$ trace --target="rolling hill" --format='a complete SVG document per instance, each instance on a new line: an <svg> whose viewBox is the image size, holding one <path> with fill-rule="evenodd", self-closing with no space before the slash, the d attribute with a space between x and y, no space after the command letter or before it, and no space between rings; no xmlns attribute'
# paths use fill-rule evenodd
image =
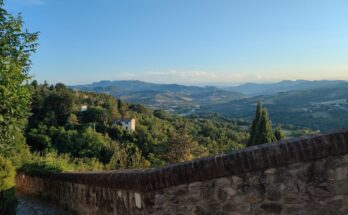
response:
<svg viewBox="0 0 348 215"><path fill-rule="evenodd" d="M249 96L270 95L274 95L281 92L296 91L325 88L332 87L342 84L347 82L339 80L335 81L324 80L320 81L295 80L297 81L284 80L280 82L274 83L261 83L263 84L257 83L247 83L239 86L231 87L225 87L221 89L235 92L239 92Z"/></svg>
<svg viewBox="0 0 348 215"><path fill-rule="evenodd" d="M72 88L84 91L90 91L100 93L105 93L123 99L128 102L143 104L156 109L164 109L171 112L184 115L196 114L203 115L214 113L222 114L231 118L237 118L250 121L253 117L256 104L260 99L269 111L273 122L279 124L292 124L298 126L324 131L348 126L348 83L344 81L307 81L299 80L297 81L284 81L272 84L257 84L251 83L242 85L238 87L220 89L216 87L207 87L187 86L175 84L156 84L137 81L102 81L87 85L72 86Z"/></svg>
<svg viewBox="0 0 348 215"><path fill-rule="evenodd" d="M292 124L307 127L324 131L348 126L348 84L342 83L335 86L303 90L284 92L273 95L267 95L245 98L237 101L233 101L222 104L210 105L202 106L199 112L204 114L214 112L223 114L235 118L252 119L255 111L255 106L258 101L262 101L265 107L268 109L273 122L277 123Z"/></svg>
<svg viewBox="0 0 348 215"><path fill-rule="evenodd" d="M227 91L214 87L207 87L187 86L175 84L156 84L139 81L103 81L85 85L71 86L71 88L86 91L101 93L105 93L122 99L128 102L139 103L155 108L165 109L169 111L184 114L192 113L202 105L223 103L240 99L245 97L242 93Z"/></svg>

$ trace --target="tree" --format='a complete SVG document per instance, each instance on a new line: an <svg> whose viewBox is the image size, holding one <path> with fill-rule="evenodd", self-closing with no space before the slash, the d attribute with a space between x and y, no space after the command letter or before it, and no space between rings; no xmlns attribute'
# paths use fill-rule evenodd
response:
<svg viewBox="0 0 348 215"><path fill-rule="evenodd" d="M248 146L255 145L256 139L258 135L259 137L258 131L259 133L259 127L262 114L262 105L260 101L257 104L257 106L254 120L253 120L250 132L250 138L248 144Z"/></svg>
<svg viewBox="0 0 348 215"><path fill-rule="evenodd" d="M121 115L122 118L125 118L127 114L127 111L128 107L126 103L120 99L118 101L118 110Z"/></svg>
<svg viewBox="0 0 348 215"><path fill-rule="evenodd" d="M272 124L269 118L268 112L264 107L263 109L261 102L258 102L257 106L256 111L255 117L252 123L250 134L250 138L248 143L247 146L259 145L260 144L269 143L275 141L276 139L272 131Z"/></svg>
<svg viewBox="0 0 348 215"><path fill-rule="evenodd" d="M122 145L118 143L114 145L113 154L107 166L108 169L127 169L142 168L146 168L150 166L150 164L142 155L142 153L140 149L133 143L128 142L123 144Z"/></svg>
<svg viewBox="0 0 348 215"><path fill-rule="evenodd" d="M26 135L27 143L30 146L31 150L36 151L42 152L45 151L51 151L53 150L52 143L52 139L49 134L47 126L40 124L37 128L33 128L28 131Z"/></svg>
<svg viewBox="0 0 348 215"><path fill-rule="evenodd" d="M106 101L104 107L108 112L108 116L109 115L111 120L117 119L121 117L120 113L118 111L118 104L117 100L113 99L115 98L109 97L105 99L107 100Z"/></svg>
<svg viewBox="0 0 348 215"><path fill-rule="evenodd" d="M170 118L170 116L166 111L159 109L155 110L154 109L153 115L154 113L154 116L160 119L166 120Z"/></svg>
<svg viewBox="0 0 348 215"><path fill-rule="evenodd" d="M47 113L53 113L55 118L55 123L52 124L56 124L60 126L64 126L68 121L68 119L73 112L74 99L73 95L70 91L66 90L60 90L56 92L55 92L48 96L46 100L45 101L45 108Z"/></svg>
<svg viewBox="0 0 348 215"><path fill-rule="evenodd" d="M77 116L75 114L71 114L68 119L68 123L72 128L73 126L73 128L79 124Z"/></svg>
<svg viewBox="0 0 348 215"><path fill-rule="evenodd" d="M197 141L193 140L188 133L186 125L185 126L185 127L179 131L181 133L172 132L167 143L166 142L166 147L167 149L164 155L164 158L167 162L172 163L177 163L182 162L189 161L196 158L202 157L207 155L207 150L200 145L199 145Z"/></svg>
<svg viewBox="0 0 348 215"><path fill-rule="evenodd" d="M111 142L110 138L100 133L96 132L91 128L87 128L83 131L73 130L66 130L62 127L57 128L51 127L49 132L52 137L52 145L56 148L59 153L70 153L74 157L85 158L83 157L92 158L98 158L103 161L103 155L106 149Z"/></svg>
<svg viewBox="0 0 348 215"><path fill-rule="evenodd" d="M282 132L280 127L277 127L275 130L274 135L277 141L283 140L285 137L284 133Z"/></svg>
<svg viewBox="0 0 348 215"><path fill-rule="evenodd" d="M266 109L263 109L262 111L262 115L260 123L261 127L260 128L260 138L258 142L259 144L266 143L270 143L275 141L276 140L272 130L272 124L269 118L269 117L268 113Z"/></svg>
<svg viewBox="0 0 348 215"><path fill-rule="evenodd" d="M18 134L22 132L26 124L27 118L29 115L30 92L25 84L30 78L28 72L31 64L30 57L32 53L36 51L38 33L30 33L26 30L23 30L23 24L22 17L19 15L15 17L7 12L4 8L3 0L0 0L0 153L5 154L12 150L18 141L17 137L22 139Z"/></svg>
<svg viewBox="0 0 348 215"><path fill-rule="evenodd" d="M108 111L103 108L99 106L95 106L97 107L92 107L90 108L82 114L83 121L86 122L92 123L96 123L101 126L106 126L109 122L110 124L111 120L109 116Z"/></svg>

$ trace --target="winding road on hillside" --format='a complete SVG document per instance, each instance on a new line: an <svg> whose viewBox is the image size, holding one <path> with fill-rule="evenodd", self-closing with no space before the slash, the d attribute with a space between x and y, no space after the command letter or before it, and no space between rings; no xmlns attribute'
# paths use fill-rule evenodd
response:
<svg viewBox="0 0 348 215"><path fill-rule="evenodd" d="M73 215L73 213L68 212L51 204L26 196L17 196L18 200L17 215Z"/></svg>

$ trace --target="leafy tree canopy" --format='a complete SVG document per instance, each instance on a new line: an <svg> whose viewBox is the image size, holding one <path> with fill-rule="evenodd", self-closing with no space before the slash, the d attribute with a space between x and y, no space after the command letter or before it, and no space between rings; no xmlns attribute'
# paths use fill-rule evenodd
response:
<svg viewBox="0 0 348 215"><path fill-rule="evenodd" d="M28 73L30 66L30 55L36 50L38 33L30 33L26 30L23 29L23 23L21 15L15 16L8 13L4 8L3 0L0 0L0 153L4 154L9 153L10 149L13 149L19 133L24 129L29 112L30 92L24 84L30 77Z"/></svg>

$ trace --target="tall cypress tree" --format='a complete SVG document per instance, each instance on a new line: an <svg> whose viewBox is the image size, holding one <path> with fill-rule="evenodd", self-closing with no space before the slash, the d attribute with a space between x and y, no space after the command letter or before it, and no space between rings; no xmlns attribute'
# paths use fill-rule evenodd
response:
<svg viewBox="0 0 348 215"><path fill-rule="evenodd" d="M260 126L259 130L260 134L258 141L257 140L256 144L270 143L274 141L276 141L276 139L273 133L272 128L272 124L269 118L269 116L267 110L264 108L262 111L262 115L261 119Z"/></svg>
<svg viewBox="0 0 348 215"><path fill-rule="evenodd" d="M252 123L250 134L250 138L248 143L247 146L251 146L265 143L269 143L275 141L276 139L274 135L272 129L272 125L267 111L264 107L263 109L261 102L258 102L256 110L255 117Z"/></svg>
<svg viewBox="0 0 348 215"><path fill-rule="evenodd" d="M250 146L255 145L256 140L259 135L258 133L259 133L260 122L262 114L262 105L260 101L257 104L257 106L254 120L253 120L250 133L250 138L248 142L247 146Z"/></svg>

